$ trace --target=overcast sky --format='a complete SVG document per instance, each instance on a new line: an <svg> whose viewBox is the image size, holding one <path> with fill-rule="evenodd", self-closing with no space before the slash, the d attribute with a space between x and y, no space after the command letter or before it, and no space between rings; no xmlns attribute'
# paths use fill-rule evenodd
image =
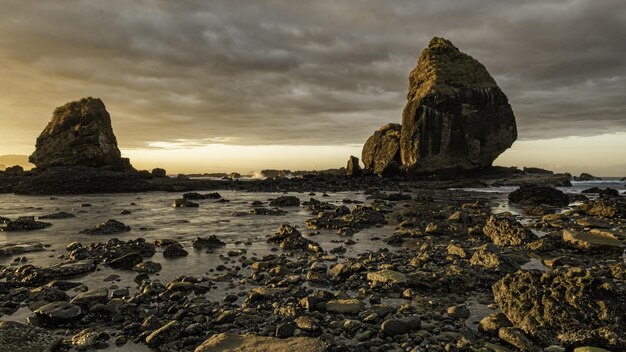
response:
<svg viewBox="0 0 626 352"><path fill-rule="evenodd" d="M484 64L509 98L517 118L520 141L573 136L592 136L626 131L626 2L622 0L503 1L499 0L429 1L291 1L170 1L164 0L48 1L0 0L0 120L4 137L0 141L0 154L29 152L55 107L84 96L102 97L112 117L121 148L186 147L215 143L239 145L360 145L382 123L400 122L408 85L408 72L415 66L420 52L433 36L443 36Z"/></svg>

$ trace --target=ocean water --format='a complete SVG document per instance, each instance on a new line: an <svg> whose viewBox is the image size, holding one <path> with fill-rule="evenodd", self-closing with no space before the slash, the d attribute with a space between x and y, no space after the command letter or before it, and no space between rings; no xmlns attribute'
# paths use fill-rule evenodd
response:
<svg viewBox="0 0 626 352"><path fill-rule="evenodd" d="M157 192L129 194L74 195L62 196L27 196L7 194L0 195L0 215L12 219L21 216L40 216L61 211L73 213L75 218L42 221L49 222L53 225L41 230L21 232L0 232L0 244L38 242L47 246L46 251L21 254L29 260L25 263L13 263L14 256L0 257L0 266L32 264L39 267L61 263L65 259L58 257L69 253L65 248L69 243L80 242L85 246L91 243L105 242L113 237L123 240L143 238L149 243L161 239L175 239L189 252L188 256L177 258L164 258L159 248L153 257L143 259L161 263L164 269L150 277L165 283L181 276L211 277L218 273L215 268L222 264L230 269L241 265L240 258L260 258L268 254L283 254L277 245L266 243L266 236L272 234L283 224L295 225L305 237L317 242L327 251L340 245L347 249L345 256L353 256L359 253L376 250L385 245L380 239L388 237L395 228L390 225L365 229L349 237L357 243L350 245L342 245L343 237L336 236L336 230L321 230L314 236L307 235L315 231L307 228L304 221L315 216L300 207L281 208L289 213L282 216L270 216L256 215L234 216L236 212L249 212L252 208L250 203L255 200L262 201L267 206L270 199L286 194L220 191L221 196L231 202L222 203L211 200L198 200L199 208L172 208L173 199L182 198L182 193ZM133 280L137 273L132 271L115 270L99 264L97 271L72 280L82 282L91 289L100 287L127 288L132 292L137 287ZM112 235L91 235L80 233L83 229L94 226L109 219L116 219L131 227L131 231ZM198 237L207 237L213 234L226 243L225 247L215 249L212 253L192 248L192 241ZM357 201L366 201L366 194L353 192L338 192L323 198L320 192L313 198L339 205L346 199ZM250 289L244 286L234 287L217 282L210 295L219 301L225 294ZM242 256L228 257L227 252L236 250L246 251ZM288 193L306 201L311 198L307 193ZM117 281L105 282L105 278L113 274L121 276ZM19 316L0 318L22 321L26 316ZM119 215L122 210L131 210L131 215ZM88 207L81 207L81 204L92 204ZM349 208L355 205L346 204Z"/></svg>
<svg viewBox="0 0 626 352"><path fill-rule="evenodd" d="M452 189L470 194L482 194L487 196L491 199L492 211L494 213L510 212L514 215L522 215L522 208L516 205L508 202L508 194L520 187L514 186L500 186L498 187L474 188L460 188ZM608 180L586 181L572 181L572 187L556 187L560 190L567 194L582 194L582 191L594 187L598 187L603 189L609 187L618 190L621 195L626 194L626 181L621 181L618 179L606 179ZM587 193L586 196L592 199L596 198L598 194L591 194ZM563 211L570 209L566 207L561 210ZM578 203L573 203L569 205L574 205Z"/></svg>
<svg viewBox="0 0 626 352"><path fill-rule="evenodd" d="M76 241L86 245L90 243L105 242L111 238L126 240L142 237L151 242L161 239L173 239L179 241L190 254L185 257L169 259L162 256L160 248L153 257L144 259L160 263L164 267L160 273L150 275L151 279L166 283L181 276L211 277L217 273L216 268L222 264L228 269L241 267L240 258L260 258L268 254L279 255L283 253L277 246L266 242L266 236L273 234L283 223L298 227L305 237L317 242L327 251L340 245L345 246L347 257L388 246L381 240L394 233L395 225L391 224L362 230L349 238L357 242L352 245L343 245L344 237L337 236L335 230L320 230L316 236L307 236L313 231L306 228L305 221L315 216L300 207L282 208L288 212L285 216L265 216L257 215L233 216L234 213L251 211L251 201L260 200L268 207L269 200L287 193L263 193L232 191L220 191L221 196L231 202L222 203L211 200L199 200L200 208L172 208L173 199L182 198L182 193L160 192L90 195L44 196L28 196L8 194L0 194L0 216L11 218L22 216L40 216L63 211L75 214L75 218L42 221L51 222L52 226L41 230L22 232L0 232L0 244L40 242L46 246L46 251L20 254L29 260L25 263L13 263L14 256L0 257L0 266L13 266L31 264L37 266L46 266L64 262L60 255L67 255L66 245ZM479 198L488 200L494 213L511 212L522 222L533 221L528 217L522 215L522 209L508 202L507 195L518 187L453 189L453 198L470 200ZM102 287L114 288L128 288L131 293L137 288L133 280L137 273L131 271L115 270L99 264L97 271L71 280L83 283L91 289ZM369 202L364 192L346 192L330 193L328 197L322 197L322 192L312 197L306 193L290 192L303 202L313 198L339 205L346 199L356 201ZM104 236L81 234L81 230L94 226L109 219L116 219L133 228L130 232ZM572 187L559 188L567 193L580 193L585 189L596 186L601 188L610 187L626 193L626 182L617 180L572 182ZM242 283L227 283L215 282L207 296L219 302L226 294L246 292L252 287ZM197 237L207 237L213 234L226 243L225 247L217 249L210 253L192 248L192 241ZM10 320L24 322L33 313L27 308L22 306L14 315L0 317L0 320ZM142 345L128 344L119 351L143 351L148 349ZM545 269L539 259L533 259L524 268ZM244 250L243 256L229 257L227 253L234 250ZM111 275L119 275L118 279L111 281L104 280ZM241 269L238 273L246 277L249 269ZM130 210L130 215L120 215L121 210ZM406 203L396 202L395 207L403 207ZM92 204L82 208L81 204Z"/></svg>

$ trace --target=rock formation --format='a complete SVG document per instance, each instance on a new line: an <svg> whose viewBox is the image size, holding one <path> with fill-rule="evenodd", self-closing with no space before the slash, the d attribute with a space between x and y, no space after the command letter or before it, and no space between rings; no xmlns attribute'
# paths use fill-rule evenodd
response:
<svg viewBox="0 0 626 352"><path fill-rule="evenodd" d="M348 161L346 169L347 171L347 175L350 176L354 177L358 177L362 176L362 170L359 164L359 158L356 157L352 155Z"/></svg>
<svg viewBox="0 0 626 352"><path fill-rule="evenodd" d="M390 176L398 172L401 164L400 153L400 143L401 125L393 123L389 123L376 130L372 136L368 138L363 148L362 154L362 158L365 168L379 175Z"/></svg>
<svg viewBox="0 0 626 352"><path fill-rule="evenodd" d="M504 151L511 146L517 137L515 118L506 96L497 85L484 66L472 57L461 52L447 40L440 38L433 38L428 47L422 53L416 67L411 73L409 79L410 83L407 104L404 109L401 138L401 158L404 165L419 173L450 169L472 170L487 167Z"/></svg>
<svg viewBox="0 0 626 352"><path fill-rule="evenodd" d="M110 116L105 107L104 103L99 99L89 97L69 103L55 109L52 119L37 139L35 152L29 157L29 161L35 164L38 169L45 169L56 166L82 166L123 171L133 170L128 159L122 157L117 145L117 141L112 129Z"/></svg>
<svg viewBox="0 0 626 352"><path fill-rule="evenodd" d="M363 150L363 160L366 167L379 175L384 174L384 169L396 163L410 174L424 174L445 171L461 171L481 169L492 165L493 161L517 139L515 118L507 98L482 64L470 56L461 52L448 40L435 37L421 54L417 65L410 73L407 101L402 118L402 126L391 124L381 127L366 143Z"/></svg>

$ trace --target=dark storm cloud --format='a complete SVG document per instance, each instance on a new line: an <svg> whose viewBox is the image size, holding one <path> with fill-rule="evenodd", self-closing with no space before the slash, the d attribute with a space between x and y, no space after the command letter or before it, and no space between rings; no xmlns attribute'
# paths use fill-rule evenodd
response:
<svg viewBox="0 0 626 352"><path fill-rule="evenodd" d="M623 0L585 1L376 1L121 1L67 1L45 2L0 0L0 59L5 67L1 72L12 88L2 93L12 95L15 103L22 95L47 110L82 95L100 96L112 114L118 137L124 147L142 147L150 141L185 141L192 144L218 140L236 144L333 144L360 143L380 125L389 121L399 122L406 95L408 72L414 67L420 52L432 36L443 36L485 64L510 99L517 116L521 139L536 139L626 131L626 4ZM23 123L38 132L49 115L31 117ZM16 72L33 71L32 78L38 82L26 81Z"/></svg>

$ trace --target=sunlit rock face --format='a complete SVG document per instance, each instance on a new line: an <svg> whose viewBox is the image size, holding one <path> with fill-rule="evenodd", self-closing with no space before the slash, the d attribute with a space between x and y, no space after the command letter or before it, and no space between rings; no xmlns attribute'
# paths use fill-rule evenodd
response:
<svg viewBox="0 0 626 352"><path fill-rule="evenodd" d="M376 174L381 175L390 176L398 173L401 165L400 156L400 141L401 125L390 123L379 128L366 142L362 151L362 159L366 170L370 170Z"/></svg>
<svg viewBox="0 0 626 352"><path fill-rule="evenodd" d="M494 160L516 140L517 134L515 118L508 99L482 64L470 56L461 52L448 40L435 37L422 52L417 65L410 73L408 100L403 112L400 145L401 162L409 173L430 173L445 170L474 170L490 166Z"/></svg>
<svg viewBox="0 0 626 352"><path fill-rule="evenodd" d="M117 141L112 129L111 120L103 102L99 99L91 97L68 103L55 109L52 119L37 139L35 152L29 157L29 161L35 164L39 170L57 166L83 166L100 168L112 170L128 171L133 170L128 159L122 157L117 145Z"/></svg>

